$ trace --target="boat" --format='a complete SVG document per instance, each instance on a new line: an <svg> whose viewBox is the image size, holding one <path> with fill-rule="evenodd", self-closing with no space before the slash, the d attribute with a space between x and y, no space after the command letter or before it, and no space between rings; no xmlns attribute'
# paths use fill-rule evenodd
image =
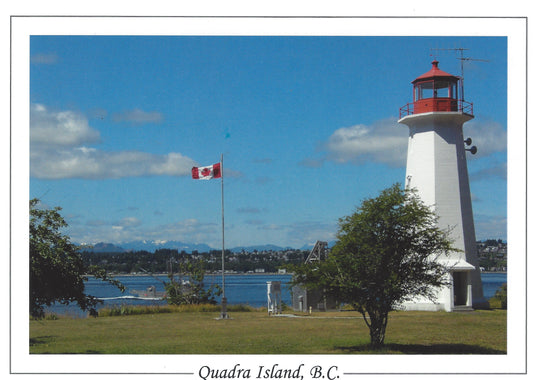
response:
<svg viewBox="0 0 533 380"><path fill-rule="evenodd" d="M162 299L166 296L166 292L161 292L157 291L155 286L151 285L153 286L150 286L144 290L130 290L130 293L134 294L136 297L152 299Z"/></svg>

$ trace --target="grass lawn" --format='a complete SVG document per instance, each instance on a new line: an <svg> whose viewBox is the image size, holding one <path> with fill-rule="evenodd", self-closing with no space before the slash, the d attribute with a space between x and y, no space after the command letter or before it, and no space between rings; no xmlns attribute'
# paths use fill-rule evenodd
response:
<svg viewBox="0 0 533 380"><path fill-rule="evenodd" d="M506 310L487 310L461 313L429 312L394 312L390 314L385 341L386 346L379 352L369 350L369 331L360 315L355 312L339 312L315 313L308 317L292 317L268 316L266 312L229 312L230 320L216 320L220 313L213 312L190 312L77 319L61 318L57 320L30 321L30 354L55 353L136 354L370 354L505 354L507 349L506 332Z"/></svg>

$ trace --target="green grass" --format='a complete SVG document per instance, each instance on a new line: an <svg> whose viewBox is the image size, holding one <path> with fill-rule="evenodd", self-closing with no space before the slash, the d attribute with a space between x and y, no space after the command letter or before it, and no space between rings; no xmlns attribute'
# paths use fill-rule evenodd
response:
<svg viewBox="0 0 533 380"><path fill-rule="evenodd" d="M506 310L491 310L462 313L428 312L394 312L390 314L384 348L378 352L370 350L368 329L358 313L348 312L313 313L311 317L297 318L268 316L267 311L232 311L228 320L217 320L219 311L203 312L198 311L174 312L77 319L63 318L48 320L30 321L30 353L161 354L371 354L506 354Z"/></svg>

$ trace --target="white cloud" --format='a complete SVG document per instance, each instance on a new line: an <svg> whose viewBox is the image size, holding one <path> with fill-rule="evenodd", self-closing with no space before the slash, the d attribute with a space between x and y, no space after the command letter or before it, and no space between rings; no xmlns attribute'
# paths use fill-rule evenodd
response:
<svg viewBox="0 0 533 380"><path fill-rule="evenodd" d="M470 136L472 139L472 145L474 145L478 148L476 155L471 158L485 157L497 152L504 152L507 148L507 132L502 125L494 121L488 120L477 120L475 119L464 124L464 133L465 139Z"/></svg>
<svg viewBox="0 0 533 380"><path fill-rule="evenodd" d="M119 225L123 227L134 227L138 226L142 224L141 222L138 218L134 217L125 217L120 221Z"/></svg>
<svg viewBox="0 0 533 380"><path fill-rule="evenodd" d="M191 169L194 164L193 160L178 153L172 152L168 154L163 156L158 156L157 159L153 159L150 165L150 173L153 175L173 175L178 176L185 175L189 175Z"/></svg>
<svg viewBox="0 0 533 380"><path fill-rule="evenodd" d="M43 53L39 53L31 56L31 63L34 64L54 64L58 62L58 56L54 53L49 53L47 54Z"/></svg>
<svg viewBox="0 0 533 380"><path fill-rule="evenodd" d="M82 114L72 111L50 111L44 105L37 104L31 106L30 113L30 121L31 125L30 134L30 139L32 147L41 147L45 146L49 148L66 147L70 147L100 142L100 135L98 131L90 127L87 120Z"/></svg>
<svg viewBox="0 0 533 380"><path fill-rule="evenodd" d="M99 132L89 126L87 118L81 114L71 111L65 111L57 112L48 110L44 105L34 105L31 109L31 133L30 174L35 178L48 179L79 178L90 179L117 178L139 176L157 176L161 175L178 176L189 175L191 167L195 164L193 160L178 153L173 152L163 155L152 154L138 151L126 151L108 152L87 146L101 141Z"/></svg>
<svg viewBox="0 0 533 380"><path fill-rule="evenodd" d="M378 162L394 166L400 166L405 164L408 134L407 127L398 125L396 119L391 118L378 121L370 126L360 124L349 127L340 128L335 131L323 145L323 149L327 155L327 159L339 163L349 163L362 164L368 162Z"/></svg>
<svg viewBox="0 0 533 380"><path fill-rule="evenodd" d="M124 122L137 124L152 123L158 123L162 121L163 117L161 113L157 112L148 112L138 109L134 109L132 110L124 111L120 113L115 113L112 117L115 122Z"/></svg>
<svg viewBox="0 0 533 380"><path fill-rule="evenodd" d="M212 246L219 244L220 234L220 228L217 224L200 222L198 219L186 219L173 223L150 226L146 226L141 219L134 217L125 217L119 220L110 221L96 220L90 221L82 225L69 224L69 229L68 233L73 242L94 244L98 242L103 242L117 244L140 240L153 240L158 241L177 240L192 243L203 243L208 242Z"/></svg>
<svg viewBox="0 0 533 380"><path fill-rule="evenodd" d="M120 178L129 177L166 175L173 176L184 176L190 174L190 168L195 165L193 160L178 153L170 153L166 155L157 155L136 151L106 152L82 147L69 150L43 151L31 151L31 175L36 178L47 179L77 178L90 179Z"/></svg>
<svg viewBox="0 0 533 380"><path fill-rule="evenodd" d="M286 228L282 226L277 224L271 224L263 226L262 226L258 229L265 230L271 230L276 231L285 229Z"/></svg>
<svg viewBox="0 0 533 380"><path fill-rule="evenodd" d="M507 217L498 215L493 216L485 215L475 215L476 240L496 239L500 239L507 240Z"/></svg>
<svg viewBox="0 0 533 380"><path fill-rule="evenodd" d="M408 137L408 127L397 123L395 117L377 121L369 126L360 124L335 130L326 142L321 144L321 150L327 154L325 159L339 163L346 163L363 164L369 162L377 162L396 167L405 166ZM497 152L505 152L507 145L507 133L503 126L495 121L481 120L472 120L464 125L465 138L470 136L478 149L476 156L470 158L485 157ZM300 164L311 167L321 166L321 159L309 158Z"/></svg>

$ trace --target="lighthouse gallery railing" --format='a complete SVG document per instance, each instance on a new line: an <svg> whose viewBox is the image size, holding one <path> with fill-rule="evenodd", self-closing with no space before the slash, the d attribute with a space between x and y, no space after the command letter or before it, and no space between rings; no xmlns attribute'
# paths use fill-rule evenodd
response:
<svg viewBox="0 0 533 380"><path fill-rule="evenodd" d="M437 111L444 111L461 112L468 115L473 115L473 103L462 100L454 100L453 102L457 104L457 107L453 109L439 110ZM417 106L418 101L417 102L409 103L400 108L399 113L399 117L400 119L406 116L410 115L415 114L415 108L417 111L416 113L421 113ZM439 99L437 98L428 98L431 99ZM433 110L436 111L438 110Z"/></svg>

